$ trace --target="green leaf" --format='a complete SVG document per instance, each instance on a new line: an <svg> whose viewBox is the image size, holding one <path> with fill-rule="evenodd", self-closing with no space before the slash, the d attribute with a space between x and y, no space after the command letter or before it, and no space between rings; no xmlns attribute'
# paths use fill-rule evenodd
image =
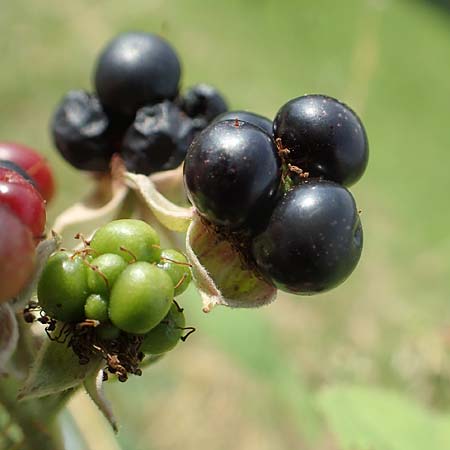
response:
<svg viewBox="0 0 450 450"><path fill-rule="evenodd" d="M329 423L330 428L335 434L342 450L413 450L446 449L450 448L450 417L438 415L415 403L410 399L398 393L382 389L357 386L335 386L323 390L320 394L318 400L319 405Z"/></svg>
<svg viewBox="0 0 450 450"><path fill-rule="evenodd" d="M272 302L276 297L277 290L252 271L246 264L231 243L219 236L214 230L203 223L196 213L186 235L186 254L192 266L193 278L202 298L204 312L209 312L215 305L221 305L238 308L250 308L259 307Z"/></svg>
<svg viewBox="0 0 450 450"><path fill-rule="evenodd" d="M42 346L23 386L19 392L18 399L22 400L44 396L61 392L79 385L84 382L86 377L98 369L101 357L92 357L88 364L80 365L78 358L74 353L66 344L48 340Z"/></svg>
<svg viewBox="0 0 450 450"><path fill-rule="evenodd" d="M126 172L125 177L130 187L138 192L146 204L151 210L160 223L170 230L180 232L186 232L192 219L193 209L181 207L171 202L158 191L153 181L148 177L144 175L130 173ZM172 176L178 176L174 172Z"/></svg>

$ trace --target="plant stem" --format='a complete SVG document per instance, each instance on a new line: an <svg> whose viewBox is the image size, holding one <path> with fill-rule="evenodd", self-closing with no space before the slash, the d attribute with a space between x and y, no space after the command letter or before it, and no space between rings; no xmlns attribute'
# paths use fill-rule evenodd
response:
<svg viewBox="0 0 450 450"><path fill-rule="evenodd" d="M55 421L55 418L60 409L64 406L71 393L67 392L54 396L31 401L18 402L16 398L18 387L18 383L11 378L5 378L0 385L0 403L5 408L9 415L11 420L21 429L23 436L23 442L20 447L26 450L35 450L39 449L54 450L63 450L64 447L61 434Z"/></svg>

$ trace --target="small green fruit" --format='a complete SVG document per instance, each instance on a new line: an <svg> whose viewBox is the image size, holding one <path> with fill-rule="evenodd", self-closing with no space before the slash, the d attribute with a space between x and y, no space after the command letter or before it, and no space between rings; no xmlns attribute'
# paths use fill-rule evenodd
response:
<svg viewBox="0 0 450 450"><path fill-rule="evenodd" d="M123 331L135 334L143 334L149 331L161 321L169 310L173 299L174 289L170 276L163 270L147 262L138 262L128 266L119 276L112 288L109 305L109 316L112 323Z"/></svg>
<svg viewBox="0 0 450 450"><path fill-rule="evenodd" d="M172 304L169 312L159 324L147 333L145 335L140 349L145 353L155 355L164 353L174 348L178 343L183 333L183 329L185 326L185 318L183 312L179 310L175 304Z"/></svg>
<svg viewBox="0 0 450 450"><path fill-rule="evenodd" d="M175 286L174 295L177 296L184 292L187 288L192 278L190 266L185 256L181 253L172 249L164 249L161 254L161 260L158 264L159 267L167 272Z"/></svg>
<svg viewBox="0 0 450 450"><path fill-rule="evenodd" d="M99 254L112 253L119 255L127 262L134 262L135 257L137 261L158 262L161 254L159 237L154 229L144 221L132 219L121 219L110 222L96 231L89 246Z"/></svg>
<svg viewBox="0 0 450 450"><path fill-rule="evenodd" d="M116 339L120 336L120 330L116 327L113 325L109 323L105 323L100 325L95 329L97 335L101 340L106 341L110 341Z"/></svg>
<svg viewBox="0 0 450 450"><path fill-rule="evenodd" d="M59 251L49 257L38 284L37 294L39 302L44 311L52 318L66 322L78 322L84 320L84 307L89 291L87 283L87 267L80 256L73 257L70 253L63 251Z"/></svg>
<svg viewBox="0 0 450 450"><path fill-rule="evenodd" d="M95 320L102 322L108 321L108 303L104 296L97 294L90 294L87 299L84 307L85 313L85 318Z"/></svg>
<svg viewBox="0 0 450 450"><path fill-rule="evenodd" d="M87 273L87 279L89 288L92 292L104 295L109 297L110 289L119 275L128 265L126 261L119 255L111 253L107 253L101 255L90 262L91 267L88 268Z"/></svg>

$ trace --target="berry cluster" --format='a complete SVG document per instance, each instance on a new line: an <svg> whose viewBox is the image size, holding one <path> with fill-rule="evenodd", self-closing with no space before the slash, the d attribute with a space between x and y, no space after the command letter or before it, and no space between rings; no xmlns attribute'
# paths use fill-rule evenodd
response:
<svg viewBox="0 0 450 450"><path fill-rule="evenodd" d="M184 167L184 178L188 196L201 216L227 236L246 240L238 246L246 249L246 257L264 277L278 288L289 292L307 295L329 290L344 281L358 264L362 248L362 227L354 199L346 187L356 182L363 175L368 159L368 143L364 128L359 118L349 107L333 98L322 95L307 95L292 100L281 107L273 122L259 115L239 111L222 115L200 133L189 148Z"/></svg>
<svg viewBox="0 0 450 450"><path fill-rule="evenodd" d="M219 305L234 307L257 307L273 301L278 289L303 296L328 291L343 282L357 266L362 251L363 232L355 200L347 188L357 182L364 173L368 159L368 144L365 129L357 115L346 104L325 95L307 95L291 100L281 107L273 120L250 111L229 111L222 95L210 85L198 84L180 94L181 65L175 50L163 39L151 33L128 32L119 35L105 46L95 63L93 92L78 90L67 92L54 112L51 124L53 140L60 153L73 167L92 172L98 181L92 195L64 211L55 221L51 237L36 248L43 235L46 220L45 203L53 197L54 183L50 169L42 157L23 145L0 143L0 258L8 263L0 266L0 303L15 298L15 303L0 305L12 325L16 320L12 307L19 309L28 301L22 316L27 323L41 322L49 339L66 345L57 353L54 345L42 345L31 372L20 393L21 398L43 396L77 386L84 380L88 393L115 427L114 419L97 382L114 374L122 383L131 375L142 375L142 368L167 353L196 330L186 326L184 313L176 298L187 289L193 277L202 299L204 313ZM79 244L75 250L57 249L64 228L84 220L104 223L112 217L119 218L97 229L89 240L78 234ZM157 220L171 232L186 232L186 257L177 250L161 248L159 235L148 223L133 218ZM186 194L193 207L179 206L164 196L177 198L184 181ZM184 164L184 172L176 170L150 177L146 175L175 168ZM12 333L6 346L13 347L15 338Z"/></svg>
<svg viewBox="0 0 450 450"><path fill-rule="evenodd" d="M0 266L0 301L8 300L17 295L31 276L34 268L34 259L35 247L43 236L46 220L45 201L52 198L54 190L54 183L51 171L43 157L34 150L23 145L12 143L0 142L0 222L2 229L0 236L0 257L7 263Z"/></svg>
<svg viewBox="0 0 450 450"><path fill-rule="evenodd" d="M195 85L182 95L178 94L181 71L180 61L174 49L163 39L151 33L129 32L119 35L106 46L98 57L94 73L95 94L80 90L71 91L63 98L55 111L51 125L51 129L55 145L65 159L75 167L82 170L104 172L108 171L112 154L119 153L129 171L148 175L154 172L176 168L183 162L188 148L194 137L218 115L227 110L226 102L216 89L206 84Z"/></svg>
<svg viewBox="0 0 450 450"><path fill-rule="evenodd" d="M116 362L122 358L116 352L119 347L123 358L134 359L134 364L123 364L126 370L118 373L124 377L127 372L135 373L140 360L139 353L156 355L167 352L177 344L186 329L183 311L173 298L185 291L191 280L190 267L184 255L173 249L161 250L159 237L152 227L143 221L131 219L122 219L113 221L97 230L90 241L83 240L83 248L73 252L62 250L55 253L49 258L39 281L37 293L40 308L45 312L38 320L49 325L51 332L55 327L55 321L64 322L65 334L72 333L69 344L83 361L89 360L90 354L100 351L106 355L116 354Z"/></svg>

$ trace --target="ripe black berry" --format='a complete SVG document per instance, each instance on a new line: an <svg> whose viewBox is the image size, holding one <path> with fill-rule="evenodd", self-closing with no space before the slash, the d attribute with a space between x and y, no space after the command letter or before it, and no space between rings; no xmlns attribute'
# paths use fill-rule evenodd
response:
<svg viewBox="0 0 450 450"><path fill-rule="evenodd" d="M99 56L94 76L96 89L102 104L111 109L126 116L133 116L140 107L160 102L165 99L171 99L176 96L181 72L179 60L174 50L165 40L151 33L137 32L130 32L119 35L109 43Z"/></svg>
<svg viewBox="0 0 450 450"><path fill-rule="evenodd" d="M82 170L97 171L108 171L111 157L114 151L112 132L112 126L109 119L96 96L80 90L68 92L58 106L52 120L51 129L55 145L65 159L75 167Z"/></svg>
<svg viewBox="0 0 450 450"><path fill-rule="evenodd" d="M361 255L363 239L362 227L354 199L348 190L333 182L318 180L310 180L295 187L285 194L274 210L266 229L253 240L252 252L258 267L280 289L298 294L310 295L328 290L343 282L355 268Z"/></svg>
<svg viewBox="0 0 450 450"><path fill-rule="evenodd" d="M368 143L365 129L357 115L346 105L333 98L322 95L308 95L291 100L280 108L274 121L274 136L281 139L282 145L290 151L287 158L288 162L302 169L314 177L321 177L348 186L354 184L364 173L368 160Z"/></svg>
<svg viewBox="0 0 450 450"><path fill-rule="evenodd" d="M228 107L226 101L217 89L207 84L197 84L186 91L180 100L181 109L189 116L193 118L203 119L205 123L205 126L212 121L215 117L224 112L227 111Z"/></svg>
<svg viewBox="0 0 450 450"><path fill-rule="evenodd" d="M232 229L236 229L246 225L262 213L266 213L270 210L280 182L280 170L281 164L275 145L269 136L259 128L245 122L231 120L212 124L202 131L189 148L184 167L185 184L189 198L201 215L215 224Z"/></svg>
<svg viewBox="0 0 450 450"><path fill-rule="evenodd" d="M272 132L273 124L271 120L265 117L258 114L246 111L229 111L217 116L214 122L217 122L227 120L237 120L246 122L251 124L260 128L264 131L270 136L272 136Z"/></svg>
<svg viewBox="0 0 450 450"><path fill-rule="evenodd" d="M179 108L169 101L152 106L144 107L139 110L133 123L126 133L123 141L121 154L126 166L129 171L148 175L156 171L167 170L177 167L184 159L188 149L197 131L192 122Z"/></svg>

